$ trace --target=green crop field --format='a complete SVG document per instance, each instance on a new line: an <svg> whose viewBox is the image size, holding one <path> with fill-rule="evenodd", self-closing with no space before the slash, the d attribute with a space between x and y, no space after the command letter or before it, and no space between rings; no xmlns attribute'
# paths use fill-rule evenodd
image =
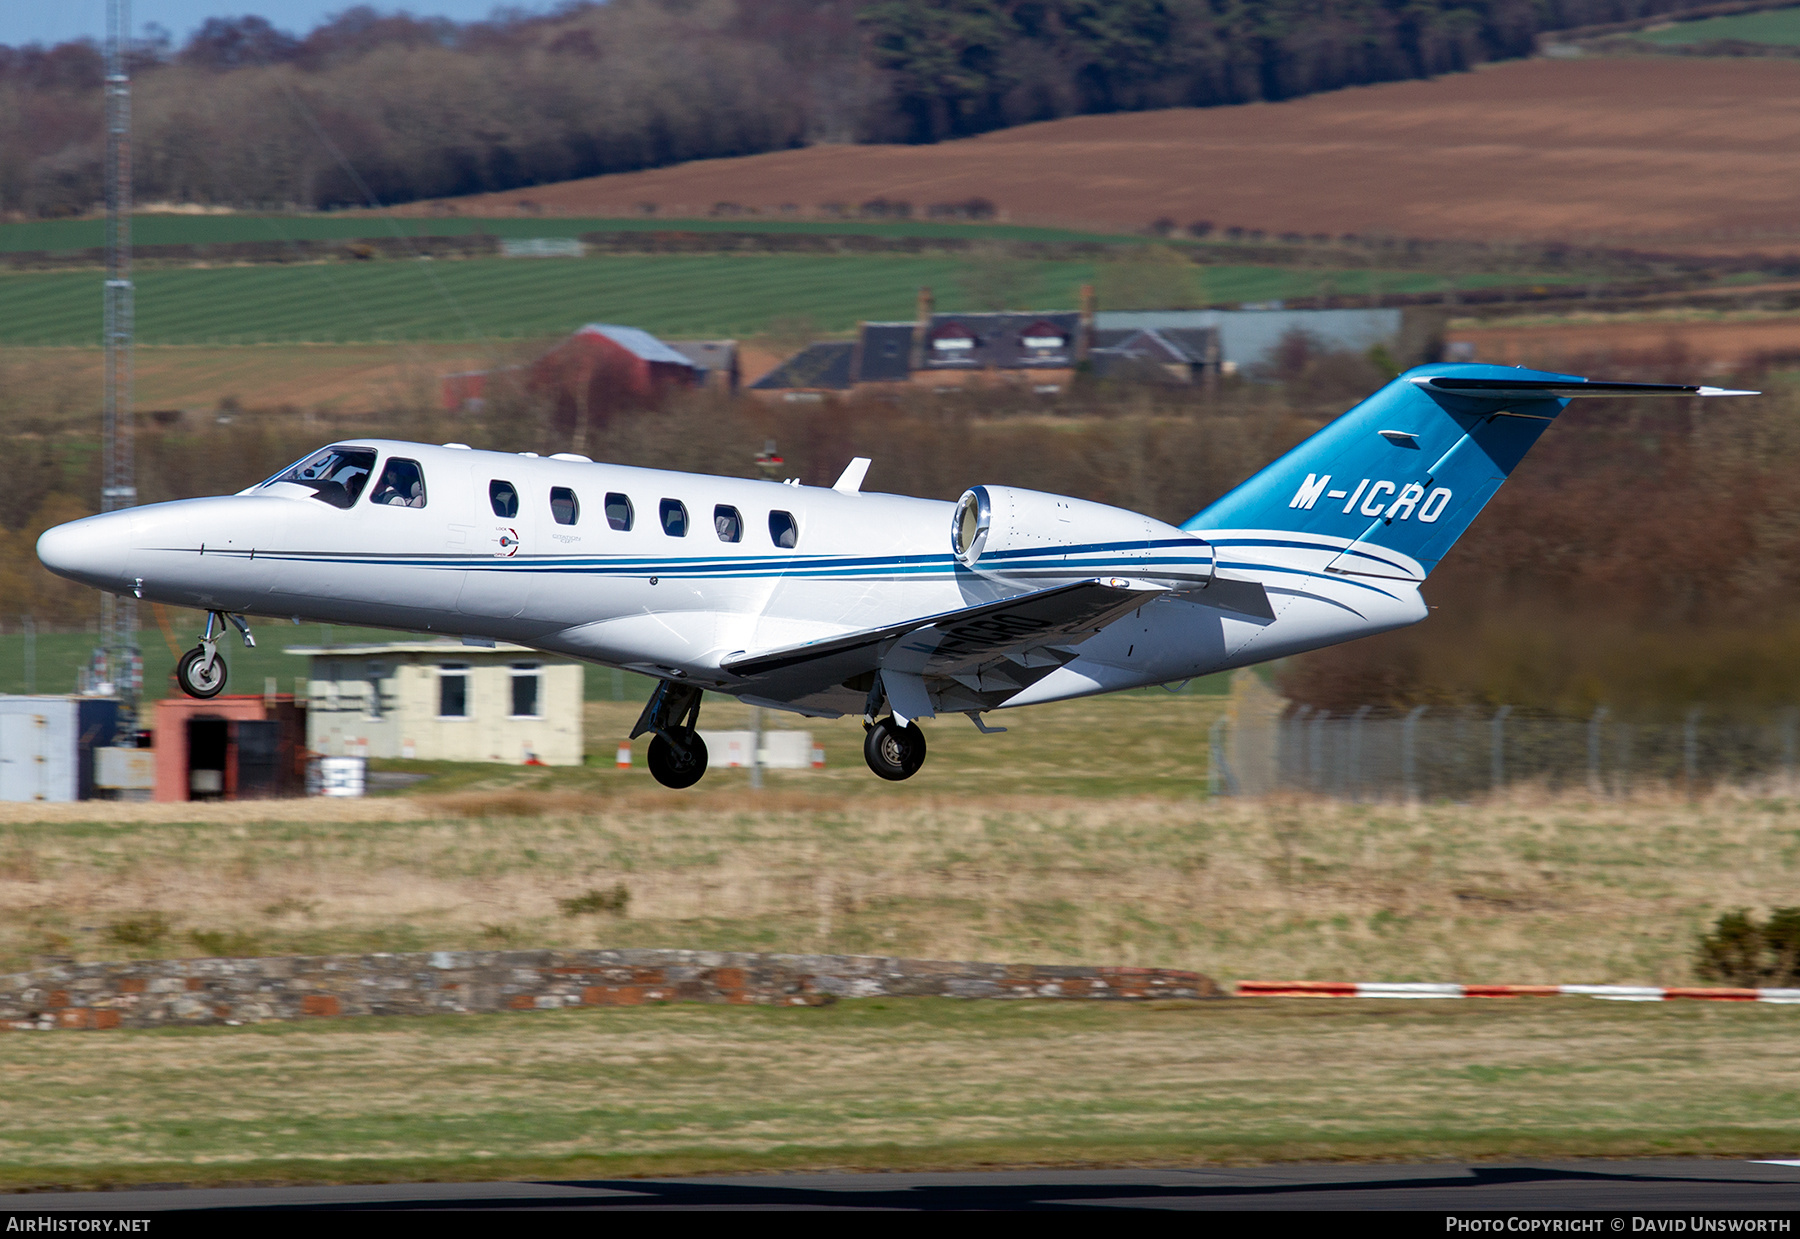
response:
<svg viewBox="0 0 1800 1239"><path fill-rule="evenodd" d="M235 344L525 338L563 333L586 321L625 323L668 337L756 335L778 319L804 317L819 331L848 331L860 320L911 319L919 286L933 287L944 310L974 309L961 284L968 265L948 256L859 256L676 255L537 260L408 261L148 270L137 275L137 339L144 344ZM99 273L78 271L0 275L0 343L12 345L92 345L100 332ZM1206 301L1225 302L1305 296L1326 288L1348 295L1429 291L1446 287L1446 277L1425 272L1327 271L1220 265L1196 272ZM1095 280L1096 263L1049 261L1025 263L1031 277L1020 298L1033 307L1073 307L1081 284ZM1505 283L1507 276L1466 276L1455 282L1464 288Z"/></svg>
<svg viewBox="0 0 1800 1239"><path fill-rule="evenodd" d="M681 219L648 217L627 219L517 216L502 218L446 217L429 218L374 216L359 214L289 215L224 214L220 215L140 214L133 218L133 240L140 245L332 240L400 236L458 236L485 233L506 238L569 237L596 231L646 232L665 231L795 233L1013 241L1133 243L1145 238L1001 224L964 224L932 221L788 220L755 218ZM39 220L0 225L0 252L65 251L99 247L104 244L104 221L98 217L69 220Z"/></svg>
<svg viewBox="0 0 1800 1239"><path fill-rule="evenodd" d="M1800 6L1782 9L1678 23L1668 27L1639 33L1636 37L1649 42L1670 45L1730 40L1779 46L1800 46Z"/></svg>

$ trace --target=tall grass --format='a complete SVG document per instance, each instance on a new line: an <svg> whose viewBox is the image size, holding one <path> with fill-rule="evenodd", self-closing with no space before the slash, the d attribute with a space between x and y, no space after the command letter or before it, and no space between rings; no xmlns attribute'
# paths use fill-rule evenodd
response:
<svg viewBox="0 0 1800 1239"><path fill-rule="evenodd" d="M0 806L0 961L14 967L46 953L102 958L191 953L211 935L234 935L269 952L472 949L496 945L673 947L1173 966L1221 977L1691 984L1695 941L1722 911L1788 904L1800 861L1800 803L1723 793L1695 803L1649 797L1616 803L1517 796L1490 804L1404 807L998 794L884 796L861 776L815 787L797 775L758 795L730 782L686 798L652 789L642 772L599 787L534 794L519 787L358 803L131 806ZM106 927L156 917L168 928L153 949L111 940ZM566 916L595 890L616 910L604 916Z"/></svg>

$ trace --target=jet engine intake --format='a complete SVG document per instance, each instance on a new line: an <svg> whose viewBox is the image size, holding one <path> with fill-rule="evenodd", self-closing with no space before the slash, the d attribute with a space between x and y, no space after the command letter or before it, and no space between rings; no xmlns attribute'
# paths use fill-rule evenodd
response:
<svg viewBox="0 0 1800 1239"><path fill-rule="evenodd" d="M966 490L953 511L950 548L962 567L990 576L1031 578L1122 575L1179 588L1203 587L1212 577L1212 551L1208 543L1182 530L1128 510L1070 497L1004 486L982 485Z"/></svg>

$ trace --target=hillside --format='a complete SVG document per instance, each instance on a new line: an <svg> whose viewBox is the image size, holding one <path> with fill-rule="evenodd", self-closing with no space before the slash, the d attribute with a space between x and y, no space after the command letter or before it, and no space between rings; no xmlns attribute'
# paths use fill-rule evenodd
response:
<svg viewBox="0 0 1800 1239"><path fill-rule="evenodd" d="M1669 245L1685 243L1790 250L1800 246L1792 204L1800 194L1800 64L1789 60L1623 59L1519 61L1429 80L1356 88L1279 103L1074 117L928 146L828 145L593 178L418 207L481 215L537 210L552 214L629 214L653 203L661 215L704 213L722 202L767 212L889 199L916 206L986 197L1010 220L1135 231L1160 218L1286 232Z"/></svg>

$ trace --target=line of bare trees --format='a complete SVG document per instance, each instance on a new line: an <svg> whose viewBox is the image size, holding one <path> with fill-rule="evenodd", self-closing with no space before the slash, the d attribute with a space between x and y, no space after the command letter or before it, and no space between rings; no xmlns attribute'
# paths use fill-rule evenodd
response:
<svg viewBox="0 0 1800 1239"><path fill-rule="evenodd" d="M1080 113L1279 99L1347 85L1437 74L1530 52L1536 32L1680 8L1679 0L1344 0L1322 5L1305 0L834 0L613 0L465 24L350 8L302 37L277 30L261 17L213 18L177 50L163 34L136 47L136 190L141 200L320 209L505 189L610 172L822 142L921 142ZM0 49L0 214L51 216L89 211L102 194L101 53L90 42Z"/></svg>

